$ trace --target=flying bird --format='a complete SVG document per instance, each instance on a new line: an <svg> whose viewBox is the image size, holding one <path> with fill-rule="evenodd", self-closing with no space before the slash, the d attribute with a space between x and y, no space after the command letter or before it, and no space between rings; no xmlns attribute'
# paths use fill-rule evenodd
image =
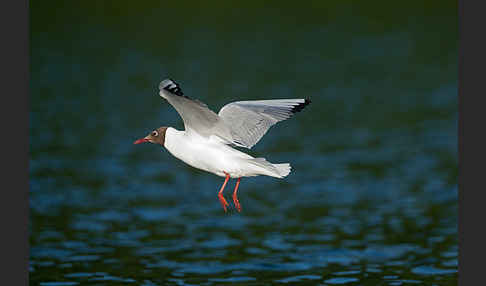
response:
<svg viewBox="0 0 486 286"><path fill-rule="evenodd" d="M285 99L238 101L227 104L221 108L218 114L209 109L207 105L198 100L185 96L180 87L176 82L170 79L165 79L159 85L159 95L165 99L176 109L183 121L185 130L181 131L171 127L162 126L154 130L143 138L136 140L134 144L148 142L160 145L169 151L172 155L193 167L212 173L225 179L218 193L218 197L225 213L229 205L223 195L224 188L231 177L237 179L233 195L233 201L237 210L241 212L241 206L237 197L237 191L242 177L249 177L262 175L280 178L286 177L292 171L289 163L272 164L264 158L255 158L234 148L237 147L252 148L273 125L289 118L295 113L305 108L311 101L307 99Z"/></svg>

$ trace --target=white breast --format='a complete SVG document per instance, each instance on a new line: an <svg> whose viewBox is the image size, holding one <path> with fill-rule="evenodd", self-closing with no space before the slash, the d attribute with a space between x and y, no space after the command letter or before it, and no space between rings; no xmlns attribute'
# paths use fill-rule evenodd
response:
<svg viewBox="0 0 486 286"><path fill-rule="evenodd" d="M173 128L169 127L166 132L164 146L173 156L196 168L224 177L224 172L229 173L233 177L241 177L253 173L254 166L248 163L248 159L254 159L250 155L246 154L221 143L217 138L213 137L208 139L192 133L186 133L186 131L179 131Z"/></svg>

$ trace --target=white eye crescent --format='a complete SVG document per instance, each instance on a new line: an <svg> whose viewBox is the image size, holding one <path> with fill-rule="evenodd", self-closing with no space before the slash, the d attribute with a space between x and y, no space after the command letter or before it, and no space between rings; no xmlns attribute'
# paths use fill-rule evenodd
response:
<svg viewBox="0 0 486 286"><path fill-rule="evenodd" d="M158 136L158 132L154 130L151 134L152 136L157 137Z"/></svg>

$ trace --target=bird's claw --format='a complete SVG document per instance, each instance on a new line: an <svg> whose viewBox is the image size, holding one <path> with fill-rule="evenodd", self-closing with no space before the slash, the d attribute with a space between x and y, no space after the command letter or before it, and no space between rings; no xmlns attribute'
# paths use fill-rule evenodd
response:
<svg viewBox="0 0 486 286"><path fill-rule="evenodd" d="M234 203L235 206L239 213L240 211L241 213L241 206L239 202L237 197L235 196L237 195L233 195L233 199Z"/></svg>
<svg viewBox="0 0 486 286"><path fill-rule="evenodd" d="M223 196L218 196L221 204L225 212L227 212L227 206L229 206L228 202L227 202Z"/></svg>

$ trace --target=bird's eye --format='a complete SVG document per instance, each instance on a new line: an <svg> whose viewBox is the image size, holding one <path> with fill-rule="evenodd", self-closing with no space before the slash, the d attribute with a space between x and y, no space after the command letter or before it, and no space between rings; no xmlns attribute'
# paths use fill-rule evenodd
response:
<svg viewBox="0 0 486 286"><path fill-rule="evenodd" d="M153 131L151 134L152 136L157 137L158 136L158 132L157 131Z"/></svg>

